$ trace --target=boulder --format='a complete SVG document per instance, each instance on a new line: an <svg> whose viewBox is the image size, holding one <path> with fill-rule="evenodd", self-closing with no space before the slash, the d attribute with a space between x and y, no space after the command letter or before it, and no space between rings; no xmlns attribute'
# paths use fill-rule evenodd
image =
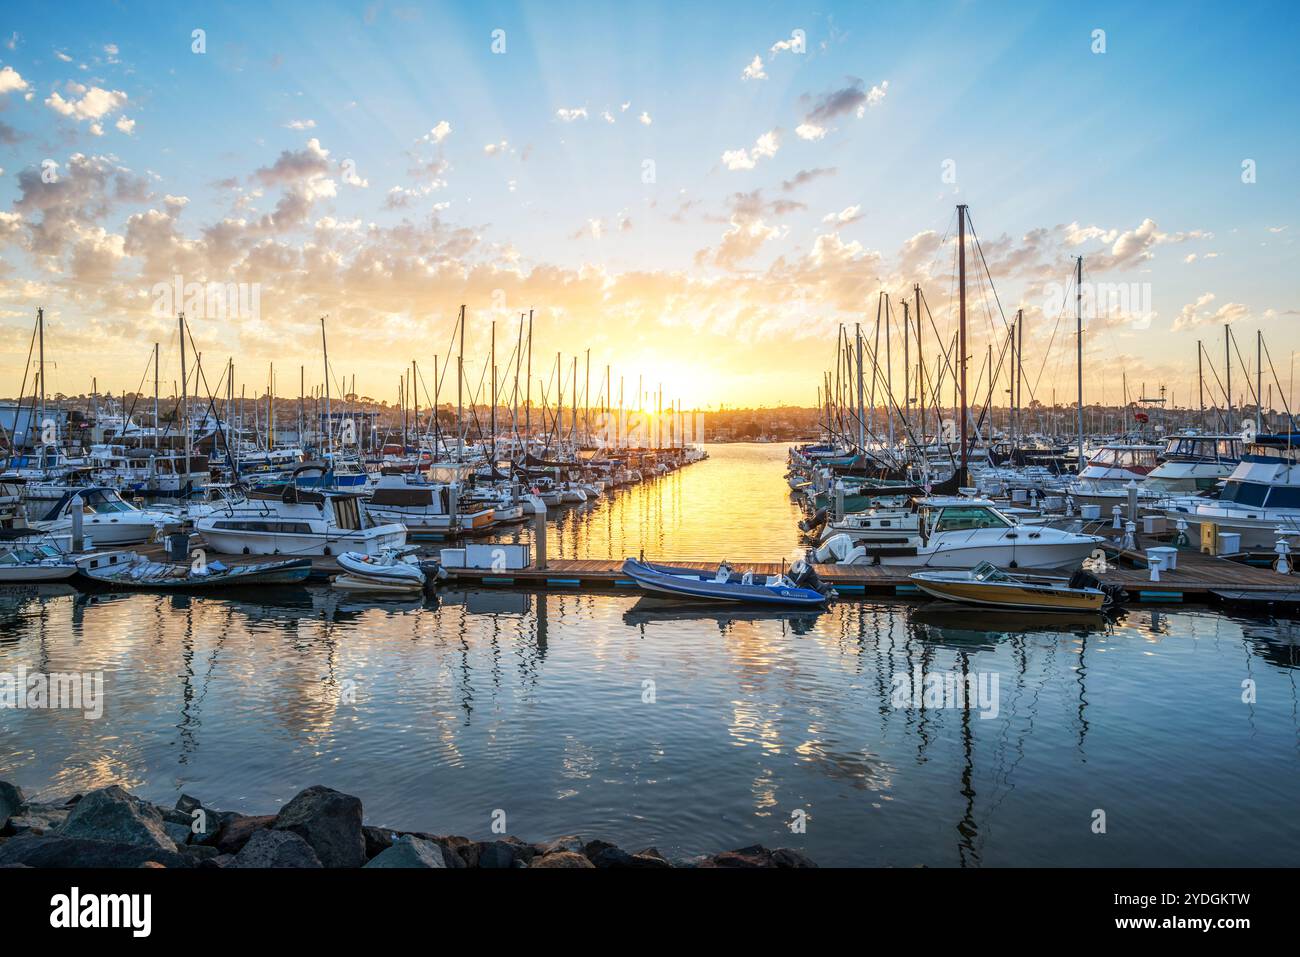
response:
<svg viewBox="0 0 1300 957"><path fill-rule="evenodd" d="M227 866L233 868L301 868L320 869L322 864L313 849L304 839L294 832L285 830L263 829L255 832Z"/></svg>
<svg viewBox="0 0 1300 957"><path fill-rule="evenodd" d="M562 851L578 854L583 854L585 845L581 837L572 835L557 838L550 841L534 845L538 854L543 856Z"/></svg>
<svg viewBox="0 0 1300 957"><path fill-rule="evenodd" d="M477 842L477 864L479 868L493 869L512 868L519 857L519 846L512 842L504 840Z"/></svg>
<svg viewBox="0 0 1300 957"><path fill-rule="evenodd" d="M194 866L193 861L173 848L168 850L142 844L110 842L51 834L39 835L28 833L10 840L0 847L0 866L8 864L22 864L37 868L67 868L80 869L103 868L136 868L149 860L169 868L185 868Z"/></svg>
<svg viewBox="0 0 1300 957"><path fill-rule="evenodd" d="M398 835L394 829L369 826L363 826L362 831L365 842L367 860L372 859L393 845L394 838Z"/></svg>
<svg viewBox="0 0 1300 957"><path fill-rule="evenodd" d="M613 845L599 850L590 860L595 867L604 869L611 868L644 868L649 869L670 867L669 863L661 857L641 854L633 855Z"/></svg>
<svg viewBox="0 0 1300 957"><path fill-rule="evenodd" d="M90 792L78 801L57 831L60 836L123 844L136 844L170 852L175 852L175 844L166 832L162 818L156 808L134 797L116 784Z"/></svg>
<svg viewBox="0 0 1300 957"><path fill-rule="evenodd" d="M722 852L713 856L710 864L715 867L738 868L768 868L776 866L772 859L772 852L760 845L755 845L740 849Z"/></svg>
<svg viewBox="0 0 1300 957"><path fill-rule="evenodd" d="M70 813L69 809L61 805L39 804L28 802L17 815L10 818L6 830L15 835L29 832L42 833L55 829L65 821Z"/></svg>
<svg viewBox="0 0 1300 957"><path fill-rule="evenodd" d="M327 868L360 868L366 863L366 844L362 829L362 804L359 799L320 785L316 785L303 790L281 809L273 826L277 830L291 831L301 837L312 847L323 866Z"/></svg>
<svg viewBox="0 0 1300 957"><path fill-rule="evenodd" d="M566 850L557 850L536 858L529 866L533 868L560 868L595 869L594 865L582 854Z"/></svg>
<svg viewBox="0 0 1300 957"><path fill-rule="evenodd" d="M819 866L803 853L789 848L779 848L772 851L772 861L775 866L781 868L815 868Z"/></svg>
<svg viewBox="0 0 1300 957"><path fill-rule="evenodd" d="M410 835L401 835L392 845L365 864L366 868L399 868L446 869L446 864L443 850L438 844Z"/></svg>
<svg viewBox="0 0 1300 957"><path fill-rule="evenodd" d="M174 843L182 847L188 844L189 839L191 835L190 827L186 824L182 824L164 820L163 825L165 831Z"/></svg>
<svg viewBox="0 0 1300 957"><path fill-rule="evenodd" d="M218 830L195 842L216 847L220 853L233 855L238 853L251 837L260 830L270 828L277 818L273 815L263 816L223 815L223 822Z"/></svg>
<svg viewBox="0 0 1300 957"><path fill-rule="evenodd" d="M26 801L24 794L21 788L6 781L0 781L0 830L4 829L11 817L17 815Z"/></svg>

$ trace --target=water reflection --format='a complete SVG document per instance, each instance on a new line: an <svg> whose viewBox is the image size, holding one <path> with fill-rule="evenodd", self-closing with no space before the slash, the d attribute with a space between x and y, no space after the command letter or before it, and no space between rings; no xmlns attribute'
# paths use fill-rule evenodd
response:
<svg viewBox="0 0 1300 957"><path fill-rule="evenodd" d="M1232 619L1209 610L1132 608L1118 619L996 615L914 603L842 600L819 614L699 607L633 595L442 589L436 599L371 602L319 588L278 589L231 596L79 595L64 588L0 591L0 671L103 671L108 702L99 722L65 711L0 710L0 775L45 798L119 781L158 801L172 801L183 789L219 806L268 812L308 784L322 783L363 796L370 822L485 836L493 809L506 808L511 831L532 839L576 832L684 855L755 843L801 846L823 864L978 865L1291 864L1300 848L1291 817L1300 773L1300 723L1296 689L1297 632L1293 623ZM900 681L919 674L998 687L995 697L956 707L896 696ZM1093 835L1091 813L1106 808L1111 833ZM1250 781L1248 814L1224 815L1243 804L1241 781ZM789 830L801 814L807 833Z"/></svg>

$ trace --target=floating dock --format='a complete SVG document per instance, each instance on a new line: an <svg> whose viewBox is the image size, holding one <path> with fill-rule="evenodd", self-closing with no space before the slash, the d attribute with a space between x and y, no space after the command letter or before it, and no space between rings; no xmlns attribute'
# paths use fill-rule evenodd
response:
<svg viewBox="0 0 1300 957"><path fill-rule="evenodd" d="M1161 570L1159 581L1152 581L1144 550L1122 549L1112 542L1106 546L1109 568L1096 576L1106 582L1122 585L1135 602L1170 602L1223 600L1219 593L1270 593L1300 602L1300 574L1283 576L1268 568L1206 554L1191 548L1180 548L1177 553L1177 568ZM636 583L622 572L623 559L550 559L518 569L446 568L451 580L462 585L570 591L638 591ZM863 596L919 597L921 593L907 576L921 567L817 564L812 568L844 597ZM310 582L324 582L341 572L333 556L313 556ZM789 569L789 562L749 562L731 559L730 563L739 571L752 570L755 574L772 575ZM685 561L657 558L653 559L664 564L710 572L716 570L719 562ZM230 556L209 552L209 557L231 565L270 560L268 556ZM162 546L149 544L132 548L155 560L166 560ZM1146 544L1166 544L1148 537Z"/></svg>

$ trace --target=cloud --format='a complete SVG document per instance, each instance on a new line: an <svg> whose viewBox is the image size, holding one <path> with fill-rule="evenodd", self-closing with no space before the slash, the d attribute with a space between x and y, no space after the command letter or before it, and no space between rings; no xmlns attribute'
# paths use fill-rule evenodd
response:
<svg viewBox="0 0 1300 957"><path fill-rule="evenodd" d="M1238 303L1226 303L1211 312L1210 308L1217 297L1213 293L1207 292L1197 298L1195 302L1184 305L1170 331L1175 332L1206 326L1217 326L1240 321L1249 317L1249 310L1245 305Z"/></svg>
<svg viewBox="0 0 1300 957"><path fill-rule="evenodd" d="M606 122L612 124L616 122L615 118L609 110L604 110L606 111L602 111L601 116Z"/></svg>
<svg viewBox="0 0 1300 957"><path fill-rule="evenodd" d="M840 225L847 225L859 221L862 217L860 211L860 205L854 205L845 208L839 212L827 214L823 219L824 223Z"/></svg>
<svg viewBox="0 0 1300 957"><path fill-rule="evenodd" d="M653 121L648 112L642 111L638 118L639 122L644 125L651 125Z"/></svg>
<svg viewBox="0 0 1300 957"><path fill-rule="evenodd" d="M578 107L574 108L560 108L556 110L556 114L557 118L566 123L573 122L579 119L587 119L588 115L588 111L586 107Z"/></svg>
<svg viewBox="0 0 1300 957"><path fill-rule="evenodd" d="M5 66L0 71L0 95L7 94L11 92L24 91L28 89L28 84L19 73L10 66Z"/></svg>
<svg viewBox="0 0 1300 957"><path fill-rule="evenodd" d="M421 140L423 142L439 143L443 142L452 131L452 128L448 121L442 120L427 133Z"/></svg>
<svg viewBox="0 0 1300 957"><path fill-rule="evenodd" d="M849 85L820 95L814 99L807 93L800 100L813 105L795 131L804 140L820 140L827 134L831 120L852 112L860 119L867 109L883 101L889 84L887 80L867 90L862 79L849 77Z"/></svg>
<svg viewBox="0 0 1300 957"><path fill-rule="evenodd" d="M132 135L135 127L135 121L123 115L118 117L115 126L119 131L127 135Z"/></svg>
<svg viewBox="0 0 1300 957"><path fill-rule="evenodd" d="M756 141L754 147L748 150L742 149L725 151L722 156L721 161L728 170L735 171L754 169L760 159L775 157L780 145L781 133L780 129L773 129L761 135Z"/></svg>
<svg viewBox="0 0 1300 957"><path fill-rule="evenodd" d="M782 190L790 192L819 178L836 175L837 168L815 168L798 171L794 177L782 182Z"/></svg>
<svg viewBox="0 0 1300 957"><path fill-rule="evenodd" d="M88 120L96 121L124 107L127 102L127 95L119 90L110 91L96 86L87 88L75 83L68 86L74 95L74 99L66 100L56 90L44 101L46 105L59 114L79 121ZM75 99L77 92L81 94L80 99Z"/></svg>
<svg viewBox="0 0 1300 957"><path fill-rule="evenodd" d="M293 119L285 124L285 128L300 131L314 129L317 125L315 119Z"/></svg>
<svg viewBox="0 0 1300 957"><path fill-rule="evenodd" d="M756 54L753 59L745 68L742 73L742 80L761 80L769 78L765 72L761 55Z"/></svg>
<svg viewBox="0 0 1300 957"><path fill-rule="evenodd" d="M498 143L490 143L485 145L483 150L485 154L489 156L504 152L508 146L507 141L503 140Z"/></svg>

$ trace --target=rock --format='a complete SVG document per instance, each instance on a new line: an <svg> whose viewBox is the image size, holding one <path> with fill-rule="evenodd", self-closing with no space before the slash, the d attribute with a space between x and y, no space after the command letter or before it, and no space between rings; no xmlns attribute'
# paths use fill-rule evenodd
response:
<svg viewBox="0 0 1300 957"><path fill-rule="evenodd" d="M320 869L322 864L311 846L299 834L286 830L264 829L255 832L227 867L236 868L301 868Z"/></svg>
<svg viewBox="0 0 1300 957"><path fill-rule="evenodd" d="M193 811L203 807L202 803L197 799L183 793L174 806L175 810L183 814L188 818L192 818Z"/></svg>
<svg viewBox="0 0 1300 957"><path fill-rule="evenodd" d="M595 856L589 858L594 866L598 868L666 868L670 867L669 863L661 857L640 854L634 855L614 846L609 846L598 851Z"/></svg>
<svg viewBox="0 0 1300 957"><path fill-rule="evenodd" d="M818 868L817 864L801 852L787 848L777 848L772 853L772 861L778 868Z"/></svg>
<svg viewBox="0 0 1300 957"><path fill-rule="evenodd" d="M176 823L169 821L163 821L164 830L174 843L182 847L188 844L191 833L189 825L185 824Z"/></svg>
<svg viewBox="0 0 1300 957"><path fill-rule="evenodd" d="M760 845L755 845L740 849L718 853L711 858L712 866L734 868L767 868L777 866L773 863L771 852Z"/></svg>
<svg viewBox="0 0 1300 957"><path fill-rule="evenodd" d="M78 801L57 831L60 836L124 844L137 844L175 853L175 845L165 830L161 815L153 806L134 797L116 784L90 792Z"/></svg>
<svg viewBox="0 0 1300 957"><path fill-rule="evenodd" d="M255 816L231 815L225 819L219 830L197 842L216 847L219 853L233 855L238 853L252 836L259 831L271 827L276 820L275 816Z"/></svg>
<svg viewBox="0 0 1300 957"><path fill-rule="evenodd" d="M198 845L190 844L183 847L183 852L189 857L198 863L214 859L221 855L216 847L205 845Z"/></svg>
<svg viewBox="0 0 1300 957"><path fill-rule="evenodd" d="M563 836L547 842L535 845L538 854L543 856L562 851L578 854L584 854L584 842L580 836Z"/></svg>
<svg viewBox="0 0 1300 957"><path fill-rule="evenodd" d="M639 852L634 856L639 857L656 859L666 864L668 863L667 859L659 852L657 848L649 847Z"/></svg>
<svg viewBox="0 0 1300 957"><path fill-rule="evenodd" d="M437 839L447 853L455 856L461 863L457 864L449 860L449 866L469 868L478 868L478 843L462 836L450 835Z"/></svg>
<svg viewBox="0 0 1300 957"><path fill-rule="evenodd" d="M323 866L329 868L360 868L366 863L366 845L362 830L362 804L359 799L320 785L304 789L280 810L273 828L289 831L301 837L312 847Z"/></svg>
<svg viewBox="0 0 1300 957"><path fill-rule="evenodd" d="M393 845L394 838L398 835L394 829L363 826L362 831L365 842L367 860L372 859Z"/></svg>
<svg viewBox="0 0 1300 957"><path fill-rule="evenodd" d="M601 851L612 848L617 849L616 845L597 839L586 843L582 851L589 860L593 860Z"/></svg>
<svg viewBox="0 0 1300 957"><path fill-rule="evenodd" d="M39 835L29 833L10 840L0 847L0 865L23 864L38 868L135 868L147 861L152 861L169 868L186 868L194 866L189 858L173 849L165 850L147 845L110 842L51 834Z"/></svg>
<svg viewBox="0 0 1300 957"><path fill-rule="evenodd" d="M152 860L142 862L139 866L139 868L152 869L165 869L165 865Z"/></svg>
<svg viewBox="0 0 1300 957"><path fill-rule="evenodd" d="M491 869L512 868L519 857L518 845L506 840L485 842L477 842L477 867Z"/></svg>
<svg viewBox="0 0 1300 957"><path fill-rule="evenodd" d="M392 845L365 864L365 868L408 868L445 869L446 865L443 849L436 843L409 835L402 835Z"/></svg>
<svg viewBox="0 0 1300 957"><path fill-rule="evenodd" d="M70 813L69 809L60 805L44 804L37 804L29 802L22 810L21 814L10 818L6 830L16 835L29 832L42 833L55 829L65 821Z"/></svg>
<svg viewBox="0 0 1300 957"><path fill-rule="evenodd" d="M533 868L563 868L594 869L595 865L582 854L565 850L556 850L534 859L529 866Z"/></svg>
<svg viewBox="0 0 1300 957"><path fill-rule="evenodd" d="M12 816L16 815L26 802L25 796L21 788L6 781L0 781L0 830L4 829Z"/></svg>

